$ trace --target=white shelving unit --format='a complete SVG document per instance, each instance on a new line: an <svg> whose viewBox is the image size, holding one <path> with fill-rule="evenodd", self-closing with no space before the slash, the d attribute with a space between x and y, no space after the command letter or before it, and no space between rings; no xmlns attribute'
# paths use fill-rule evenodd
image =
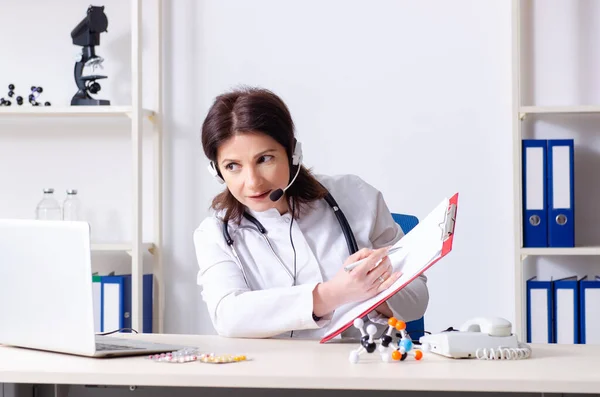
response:
<svg viewBox="0 0 600 397"><path fill-rule="evenodd" d="M133 245L126 243L92 243L91 250L97 252L116 252L121 251L126 252L131 254L133 250ZM142 243L142 252L147 251L152 254L156 253L156 245L153 243Z"/></svg>
<svg viewBox="0 0 600 397"><path fill-rule="evenodd" d="M152 110L142 108L142 27L141 23L142 11L142 0L131 0L131 55L132 97L130 106L52 106L46 107L16 106L0 108L0 118L16 118L24 123L33 118L62 118L71 119L95 117L120 118L128 118L130 123L132 171L132 232L131 241L120 243L109 243L93 242L91 249L96 252L123 252L131 255L132 293L132 308L131 313L132 327L141 333L143 321L142 299L143 293L143 254L149 252L154 258L153 273L155 284L153 332L163 333L164 289L163 285L162 248L162 124L160 115L162 114L162 36L162 0L156 0L157 5L156 35L149 38L156 46L156 73L154 77L156 84L156 104ZM151 121L153 129L154 162L152 171L154 182L154 234L152 242L142 242L143 219L142 214L142 154L143 121Z"/></svg>
<svg viewBox="0 0 600 397"><path fill-rule="evenodd" d="M584 113L600 113L600 106L589 105L587 106L519 106L519 114L521 121L528 114L566 114L573 113L571 114Z"/></svg>
<svg viewBox="0 0 600 397"><path fill-rule="evenodd" d="M6 107L0 108L0 115L7 117L84 117L132 117L134 111L132 106L73 106L25 107ZM154 111L146 109L139 110L147 120L153 121L156 113Z"/></svg>
<svg viewBox="0 0 600 397"><path fill-rule="evenodd" d="M524 259L528 256L561 256L570 255L581 256L600 255L600 247L591 246L591 247L558 248L521 248L520 251L521 259Z"/></svg>
<svg viewBox="0 0 600 397"><path fill-rule="evenodd" d="M523 248L522 207L522 141L523 137L522 128L522 122L529 114L538 117L555 114L581 114L600 113L600 105L554 106L530 106L522 103L523 71L522 58L522 28L525 21L520 17L523 3L530 0L512 0L512 21L513 95L513 152L514 210L514 239L515 253L514 258L515 290L515 330L518 334L520 340L526 340L526 283L524 261L528 256L600 256L600 246L577 247L571 248Z"/></svg>

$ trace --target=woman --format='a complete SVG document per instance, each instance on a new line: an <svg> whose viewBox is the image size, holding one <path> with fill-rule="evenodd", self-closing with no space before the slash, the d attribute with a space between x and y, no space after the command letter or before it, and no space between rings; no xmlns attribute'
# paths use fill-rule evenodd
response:
<svg viewBox="0 0 600 397"><path fill-rule="evenodd" d="M249 88L226 93L216 98L203 124L202 141L204 151L209 160L209 169L215 178L226 185L226 189L212 200L214 214L203 221L193 235L199 268L198 282L203 288L202 296L208 307L212 322L218 334L231 337L269 337L280 336L310 338L322 338L336 308L347 303L365 300L388 288L401 274L393 272L386 254L388 249L403 236L402 230L394 221L380 192L355 176L315 176L301 164L301 147L294 137L294 125L287 107L280 98L268 90ZM394 317L407 321L418 319L424 314L429 299L425 276L420 276L368 316ZM365 263L348 272L342 267L365 258ZM352 327L342 335L354 337L357 331ZM339 219L333 207L339 207L346 217ZM342 226L345 221L349 227L344 235Z"/></svg>

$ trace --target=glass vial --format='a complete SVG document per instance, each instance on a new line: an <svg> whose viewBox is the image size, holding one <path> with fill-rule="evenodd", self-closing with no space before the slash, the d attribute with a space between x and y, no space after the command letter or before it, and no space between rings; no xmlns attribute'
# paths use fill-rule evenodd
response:
<svg viewBox="0 0 600 397"><path fill-rule="evenodd" d="M76 221L80 220L80 204L79 199L77 195L77 190L73 189L66 190L67 196L63 203L63 220L70 221Z"/></svg>
<svg viewBox="0 0 600 397"><path fill-rule="evenodd" d="M38 204L36 208L36 219L41 220L62 220L62 213L60 205L54 196L54 189L48 188L43 190L44 194L42 200Z"/></svg>

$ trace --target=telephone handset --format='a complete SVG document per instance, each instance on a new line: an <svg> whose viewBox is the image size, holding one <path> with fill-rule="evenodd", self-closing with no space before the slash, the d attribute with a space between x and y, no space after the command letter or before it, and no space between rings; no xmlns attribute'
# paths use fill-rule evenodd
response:
<svg viewBox="0 0 600 397"><path fill-rule="evenodd" d="M512 332L512 324L506 319L498 317L478 317L469 320L460 327L460 332L480 332L485 333L491 336L510 336Z"/></svg>
<svg viewBox="0 0 600 397"><path fill-rule="evenodd" d="M528 358L531 354L531 348L526 344L519 342L512 332L512 324L506 319L499 317L477 317L467 321L456 331L446 331L438 334L426 335L420 338L423 350L428 351L452 358L475 358L488 360L499 359L521 359Z"/></svg>

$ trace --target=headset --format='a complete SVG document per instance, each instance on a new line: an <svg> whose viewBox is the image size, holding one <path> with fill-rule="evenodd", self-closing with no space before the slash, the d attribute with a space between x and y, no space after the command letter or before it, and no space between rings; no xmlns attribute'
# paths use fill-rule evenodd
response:
<svg viewBox="0 0 600 397"><path fill-rule="evenodd" d="M351 255L358 251L358 247L352 230L344 214L335 200L328 190L324 199L334 212L341 228L347 244L349 255ZM255 226L240 226L235 230L248 229L254 230L261 235L281 266L292 279L294 286L296 282L295 268L293 275L289 270L274 250L267 236L267 231L261 223L251 215L244 211L242 216ZM297 168L295 175L291 181L285 188L274 190L269 197L273 202L278 201L289 187L294 183L301 169L303 157L302 152L301 143L294 138L294 151L291 161L292 166L296 166ZM237 260L247 286L250 288L242 262L234 246L234 242L228 230L228 222L223 222L222 229L222 233L225 240ZM217 166L214 161L210 161L207 168L210 173L219 183L224 184L225 182L220 173ZM290 238L291 236L291 228L292 224L290 224Z"/></svg>

